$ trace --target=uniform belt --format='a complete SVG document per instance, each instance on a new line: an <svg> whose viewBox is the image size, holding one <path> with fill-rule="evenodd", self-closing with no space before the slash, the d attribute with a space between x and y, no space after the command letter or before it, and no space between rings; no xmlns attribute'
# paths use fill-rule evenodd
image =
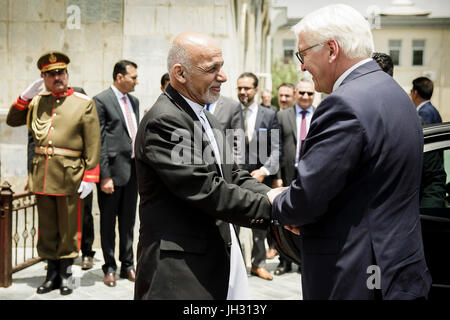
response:
<svg viewBox="0 0 450 320"><path fill-rule="evenodd" d="M35 148L35 152L36 154L47 155L51 156L54 155L58 155L72 157L80 157L82 153L81 151L62 148L59 148L51 146L43 147L45 146L36 146Z"/></svg>

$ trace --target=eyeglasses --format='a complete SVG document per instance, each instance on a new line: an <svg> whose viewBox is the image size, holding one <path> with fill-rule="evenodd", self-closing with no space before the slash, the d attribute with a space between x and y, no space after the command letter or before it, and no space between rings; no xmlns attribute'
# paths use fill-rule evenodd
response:
<svg viewBox="0 0 450 320"><path fill-rule="evenodd" d="M314 94L314 92L299 91L299 94L303 96L305 94L307 94L309 96L313 96Z"/></svg>
<svg viewBox="0 0 450 320"><path fill-rule="evenodd" d="M302 50L295 53L296 56L302 65L304 63L304 59L303 54L304 52L318 46L325 44L328 41L324 41L324 42L317 44Z"/></svg>
<svg viewBox="0 0 450 320"><path fill-rule="evenodd" d="M55 70L48 71L43 74L48 75L52 77L53 77L57 75L62 75L66 73L66 69L53 69Z"/></svg>

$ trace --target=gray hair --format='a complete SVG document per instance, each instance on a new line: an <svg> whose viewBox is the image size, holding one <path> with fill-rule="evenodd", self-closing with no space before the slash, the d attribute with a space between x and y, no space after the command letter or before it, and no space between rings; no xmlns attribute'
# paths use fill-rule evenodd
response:
<svg viewBox="0 0 450 320"><path fill-rule="evenodd" d="M307 83L312 84L313 88L315 86L313 80L312 80L309 78L306 77L298 81L296 85L295 86L296 89L300 83Z"/></svg>
<svg viewBox="0 0 450 320"><path fill-rule="evenodd" d="M336 4L321 8L305 16L293 29L297 37L302 33L308 45L313 45L324 42L330 39L336 40L344 54L350 59L371 57L374 50L373 36L368 22L360 13L350 6L342 4Z"/></svg>
<svg viewBox="0 0 450 320"><path fill-rule="evenodd" d="M168 71L170 74L172 68L175 64L179 64L183 65L186 69L190 70L191 68L191 58L186 48L180 45L173 43L169 50L167 61L167 65Z"/></svg>

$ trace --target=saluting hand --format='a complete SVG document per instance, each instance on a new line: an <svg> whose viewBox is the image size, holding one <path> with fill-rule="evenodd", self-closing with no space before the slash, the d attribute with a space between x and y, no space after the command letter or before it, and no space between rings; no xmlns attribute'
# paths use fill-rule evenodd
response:
<svg viewBox="0 0 450 320"><path fill-rule="evenodd" d="M32 84L28 86L26 90L21 94L21 99L26 100L26 101L31 100L31 99L42 91L42 88L41 88L44 81L44 79L42 78L38 78L40 79L35 80Z"/></svg>

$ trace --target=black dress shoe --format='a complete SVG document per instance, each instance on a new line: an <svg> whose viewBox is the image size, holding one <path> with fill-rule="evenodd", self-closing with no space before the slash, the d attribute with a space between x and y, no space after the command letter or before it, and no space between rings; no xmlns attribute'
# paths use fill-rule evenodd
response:
<svg viewBox="0 0 450 320"><path fill-rule="evenodd" d="M37 294L44 294L49 292L60 287L60 280L58 276L57 278L56 278L52 280L46 280L37 290Z"/></svg>
<svg viewBox="0 0 450 320"><path fill-rule="evenodd" d="M70 258L68 259L60 259L60 275L61 279L60 292L61 295L67 295L72 293L73 291L73 285L71 284L72 276L71 268L74 259Z"/></svg>
<svg viewBox="0 0 450 320"><path fill-rule="evenodd" d="M291 271L292 269L291 263L286 265L279 265L274 272L275 275L282 275L286 273Z"/></svg>
<svg viewBox="0 0 450 320"><path fill-rule="evenodd" d="M37 290L37 294L44 294L49 292L55 289L59 288L61 281L59 275L59 261L57 260L48 260L48 265L46 278L44 282L41 286L39 286Z"/></svg>
<svg viewBox="0 0 450 320"><path fill-rule="evenodd" d="M74 291L71 288L70 284L69 279L62 279L60 289L60 294L63 295L68 295L72 293Z"/></svg>

